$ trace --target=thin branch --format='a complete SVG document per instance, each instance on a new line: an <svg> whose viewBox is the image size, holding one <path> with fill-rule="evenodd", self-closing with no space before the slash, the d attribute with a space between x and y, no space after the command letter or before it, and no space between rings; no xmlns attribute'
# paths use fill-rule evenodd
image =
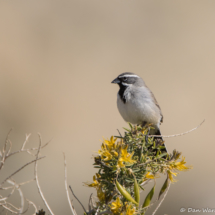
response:
<svg viewBox="0 0 215 215"><path fill-rule="evenodd" d="M34 150L38 150L38 148L31 148L29 149L21 149L17 151L11 153L6 156L6 158L7 158L15 154L22 152L28 152L29 154L29 152ZM48 145L51 140L49 141L45 144L42 146L40 147L43 148ZM31 155L33 154L31 153L30 153Z"/></svg>
<svg viewBox="0 0 215 215"><path fill-rule="evenodd" d="M29 208L29 203L28 206L25 211L22 212L22 213L14 211L10 208L9 207L2 204L1 206L12 213L17 214L23 214L27 212ZM8 203L5 204L9 204L9 205L14 207L15 208L14 206ZM19 210L18 208L17 210Z"/></svg>
<svg viewBox="0 0 215 215"><path fill-rule="evenodd" d="M21 150L23 150L31 134L26 134L26 138L22 146Z"/></svg>
<svg viewBox="0 0 215 215"><path fill-rule="evenodd" d="M171 135L149 135L149 137L163 137L167 138L179 136L182 136L191 132L199 128L205 121L204 119L198 126L190 130L183 133Z"/></svg>
<svg viewBox="0 0 215 215"><path fill-rule="evenodd" d="M3 184L9 179L20 171L24 168L30 164L35 162L36 164L37 160L39 160L46 157L47 156L42 156L44 157L41 157L31 161L24 165L12 174L5 179L1 184L2 187L2 183Z"/></svg>
<svg viewBox="0 0 215 215"><path fill-rule="evenodd" d="M121 134L118 128L117 130L118 132L121 137L123 136Z"/></svg>
<svg viewBox="0 0 215 215"><path fill-rule="evenodd" d="M98 207L96 211L95 215L98 215L99 207Z"/></svg>
<svg viewBox="0 0 215 215"><path fill-rule="evenodd" d="M21 208L19 210L19 214L22 214L24 209L24 196L22 191L18 184L14 181L9 179L8 181L7 179L7 182L15 186L15 187L18 191L20 195L21 201Z"/></svg>
<svg viewBox="0 0 215 215"><path fill-rule="evenodd" d="M142 186L144 186L150 182L151 182L151 179L149 179L145 181L140 184Z"/></svg>
<svg viewBox="0 0 215 215"><path fill-rule="evenodd" d="M10 197L14 192L16 188L16 186L14 186L10 188L14 188L12 190L7 197L1 198L0 201L4 201Z"/></svg>
<svg viewBox="0 0 215 215"><path fill-rule="evenodd" d="M64 165L65 179L65 186L67 197L69 204L71 210L73 215L77 215L76 214L74 211L73 206L71 202L68 190L67 179L67 171L66 160L65 153L63 153L64 157Z"/></svg>
<svg viewBox="0 0 215 215"><path fill-rule="evenodd" d="M91 210L91 199L93 194L92 192L89 198L88 209L90 212Z"/></svg>
<svg viewBox="0 0 215 215"><path fill-rule="evenodd" d="M35 181L35 179L31 179L31 180L24 182L23 182L17 185L20 186L24 185L33 181Z"/></svg>
<svg viewBox="0 0 215 215"><path fill-rule="evenodd" d="M31 180L17 184L19 187L26 184L31 182L34 181L35 181L35 179L31 179ZM6 190L11 189L14 187L12 186L8 187L0 187L0 190Z"/></svg>
<svg viewBox="0 0 215 215"><path fill-rule="evenodd" d="M24 204L25 200L24 202L24 196L22 191L20 187L17 188L17 189L19 193L21 200L21 207L19 213L20 214L22 214L24 209ZM28 205L28 207L29 207L29 206Z"/></svg>
<svg viewBox="0 0 215 215"><path fill-rule="evenodd" d="M49 211L51 215L55 215L54 214L48 204L44 196L40 187L38 178L37 169L37 164L38 156L40 152L42 143L42 140L40 134L38 134L40 142L39 143L39 147L37 152L36 157L37 158L35 162L35 166L34 170L36 182L39 193L44 203Z"/></svg>
<svg viewBox="0 0 215 215"><path fill-rule="evenodd" d="M12 147L12 143L9 139L8 141L10 144L10 146L6 154L6 158L7 156L10 152Z"/></svg>
<svg viewBox="0 0 215 215"><path fill-rule="evenodd" d="M12 128L11 128L7 135L4 146L3 147L3 151L1 152L5 153L7 145L8 140L11 132L12 132Z"/></svg>
<svg viewBox="0 0 215 215"><path fill-rule="evenodd" d="M21 209L17 207L8 202L5 201L5 203L1 205L8 205L16 210L20 210Z"/></svg>
<svg viewBox="0 0 215 215"><path fill-rule="evenodd" d="M80 201L75 195L70 185L69 187L73 195L80 204L87 215L87 212L83 205Z"/></svg>
<svg viewBox="0 0 215 215"><path fill-rule="evenodd" d="M36 212L38 212L38 210L35 204L29 200L27 198L26 201L34 207L35 211L33 215L36 215Z"/></svg>
<svg viewBox="0 0 215 215"><path fill-rule="evenodd" d="M1 157L0 171L3 166L6 158L6 150L9 137L10 134L12 130L11 128L6 138L2 151L2 156L1 154L2 159Z"/></svg>
<svg viewBox="0 0 215 215"><path fill-rule="evenodd" d="M1 206L12 213L17 214L19 213L15 211L14 211L8 207L4 205L1 205Z"/></svg>
<svg viewBox="0 0 215 215"><path fill-rule="evenodd" d="M170 182L165 193L163 197L158 205L154 211L152 215L156 215L154 214L156 213L158 209L161 205L165 198L169 190L171 184Z"/></svg>

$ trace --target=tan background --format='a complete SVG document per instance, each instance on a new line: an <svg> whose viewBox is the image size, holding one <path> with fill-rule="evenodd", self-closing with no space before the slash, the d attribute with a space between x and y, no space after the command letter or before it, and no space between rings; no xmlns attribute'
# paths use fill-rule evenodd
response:
<svg viewBox="0 0 215 215"><path fill-rule="evenodd" d="M91 181L94 173L92 154L100 148L102 136L107 137L118 134L116 130L126 126L118 112L116 105L117 86L110 83L118 74L127 71L134 72L141 76L154 93L162 109L164 116L164 122L161 128L163 134L171 134L184 132L196 126L205 118L206 122L198 130L184 136L166 140L167 147L170 151L175 148L182 152L188 163L193 165L194 169L186 173L182 173L177 177L179 181L172 186L163 204L157 214L183 214L178 211L182 207L203 208L215 208L215 199L214 140L215 102L214 96L215 62L215 1L183 0L178 1L166 0L162 1L142 0L63 0L31 1L24 0L20 1L0 1L0 139L2 144L10 127L14 128L11 138L15 150L19 148L24 140L26 133L33 133L28 145L37 147L38 141L37 132L41 132L44 142L53 139L49 146L41 152L48 157L39 162L39 175L41 186L48 201L55 214L70 214L64 189L64 172L62 152L66 152L68 167L68 181L81 201L87 206L88 198L93 189L83 187L82 182ZM5 176L14 171L33 157L18 155L15 163L11 158L4 170ZM23 187L26 197L44 208L34 183ZM20 182L33 177L33 166L29 166L22 174L17 175L16 180ZM74 203L79 215L83 211L75 199ZM32 214L33 210L28 213Z"/></svg>

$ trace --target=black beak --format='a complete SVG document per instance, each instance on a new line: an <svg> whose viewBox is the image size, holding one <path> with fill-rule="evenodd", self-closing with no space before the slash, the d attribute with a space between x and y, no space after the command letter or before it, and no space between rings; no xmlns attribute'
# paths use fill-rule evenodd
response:
<svg viewBox="0 0 215 215"><path fill-rule="evenodd" d="M119 84L120 82L121 81L117 78L115 79L110 83Z"/></svg>

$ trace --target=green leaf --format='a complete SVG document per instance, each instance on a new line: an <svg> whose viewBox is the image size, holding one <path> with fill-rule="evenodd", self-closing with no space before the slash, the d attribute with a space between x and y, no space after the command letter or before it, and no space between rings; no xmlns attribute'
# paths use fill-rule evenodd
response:
<svg viewBox="0 0 215 215"><path fill-rule="evenodd" d="M160 149L165 149L167 147L163 146L159 146Z"/></svg>
<svg viewBox="0 0 215 215"><path fill-rule="evenodd" d="M157 158L161 158L167 155L167 153L162 153L161 155L157 156Z"/></svg>
<svg viewBox="0 0 215 215"><path fill-rule="evenodd" d="M135 172L139 172L141 170L139 169L134 169L131 171Z"/></svg>
<svg viewBox="0 0 215 215"><path fill-rule="evenodd" d="M160 197L165 191L169 184L169 180L167 175L167 178L164 183L160 191L158 199L160 198Z"/></svg>
<svg viewBox="0 0 215 215"><path fill-rule="evenodd" d="M144 159L144 157L143 152L141 155L140 162L143 163Z"/></svg>
<svg viewBox="0 0 215 215"><path fill-rule="evenodd" d="M123 137L119 136L114 136L114 137L123 139Z"/></svg>
<svg viewBox="0 0 215 215"><path fill-rule="evenodd" d="M123 127L123 129L129 132L130 132L130 130L126 128Z"/></svg>
<svg viewBox="0 0 215 215"><path fill-rule="evenodd" d="M121 194L121 195L127 199L129 201L133 203L138 206L138 204L132 197L125 189L120 183L119 185L119 183L116 179L116 186L118 190Z"/></svg>
<svg viewBox="0 0 215 215"><path fill-rule="evenodd" d="M133 128L132 124L130 123L128 123L131 129Z"/></svg>
<svg viewBox="0 0 215 215"><path fill-rule="evenodd" d="M149 206L154 194L155 189L155 185L150 191L146 197L144 202L142 208ZM145 211L141 214L145 214L146 210Z"/></svg>
<svg viewBox="0 0 215 215"><path fill-rule="evenodd" d="M138 204L139 207L140 196L139 187L139 186L135 176L134 177L134 192L135 200Z"/></svg>
<svg viewBox="0 0 215 215"><path fill-rule="evenodd" d="M142 186L138 186L144 191L145 190Z"/></svg>

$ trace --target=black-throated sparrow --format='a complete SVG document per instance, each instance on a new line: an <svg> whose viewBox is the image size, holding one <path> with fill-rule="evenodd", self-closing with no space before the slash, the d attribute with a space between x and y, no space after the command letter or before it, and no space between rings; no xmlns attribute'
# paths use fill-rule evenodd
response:
<svg viewBox="0 0 215 215"><path fill-rule="evenodd" d="M160 130L160 125L163 120L163 116L160 107L157 102L153 94L150 90L146 85L142 78L133 73L127 72L121 74L115 79L110 83L115 83L119 85L120 89L117 95L117 106L120 113L124 120L133 124L143 124L148 123L152 124L155 129L151 130L149 134L161 135ZM162 137L158 137L157 140L163 140ZM166 150L161 150L166 152Z"/></svg>

